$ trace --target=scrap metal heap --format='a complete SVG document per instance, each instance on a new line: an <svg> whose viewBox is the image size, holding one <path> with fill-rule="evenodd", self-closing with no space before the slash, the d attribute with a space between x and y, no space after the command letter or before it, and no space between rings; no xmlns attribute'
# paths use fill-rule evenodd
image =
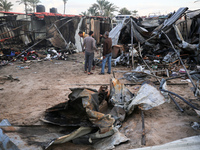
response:
<svg viewBox="0 0 200 150"><path fill-rule="evenodd" d="M108 138L112 137L114 142L112 142L108 145L104 145L104 149L109 149L110 146L118 145L115 143L118 139L122 138L118 144L129 140L124 134L119 133L118 129L122 124L126 116L132 113L135 107L138 106L143 110L148 110L152 108L160 105L164 103L165 99L159 90L152 86L148 84L144 84L141 89L136 96L127 89L124 84L122 84L116 79L112 77L110 87L110 93L107 86L101 86L99 91L87 88L79 88L71 89L72 93L68 96L69 100L64 103L59 104L48 109L46 111L44 116L41 120L47 123L53 124L61 126L71 126L80 127L75 131L67 135L65 135L53 140L47 147L53 144L63 143L72 140L76 143L82 141L76 139L80 137L86 141L91 143L96 148L102 148L103 142ZM102 107L108 107L103 111ZM145 92L147 87L149 92ZM76 132L76 137L73 133Z"/></svg>
<svg viewBox="0 0 200 150"><path fill-rule="evenodd" d="M23 127L16 127L11 125L7 120L3 120L0 124L0 136L5 137L5 139L0 139L0 142L4 143L2 148L6 148L6 143L10 141L16 141L16 135L8 137L2 133L1 134L1 130L7 132L11 131L16 132L20 135L17 139L18 139L18 143L29 143L35 149L48 149L51 145L55 144L59 144L71 141L74 143L89 144L96 149L113 149L117 145L129 141L129 139L124 134L120 133L118 129L121 127L126 117L131 114L136 107L144 111L153 108L162 104L166 101L164 97L159 90L152 85L147 83L141 86L141 88L137 94L135 95L128 90L125 85L119 82L116 78L112 78L110 82L110 91L108 91L108 86L104 85L100 87L98 91L93 89L85 88L78 88L70 89L72 92L68 96L69 100L63 103L58 104L46 110L44 115L40 120L46 123L53 125ZM23 148L27 149L31 147L24 144L17 144L14 142L19 149Z"/></svg>
<svg viewBox="0 0 200 150"><path fill-rule="evenodd" d="M192 83L194 88L194 93L200 93L198 88L192 79L192 77L199 80L198 75L191 76L191 74L198 74L199 57L200 43L200 27L199 16L200 12L198 10L193 12L189 11L187 7L179 8L175 13L168 15L165 20L160 22L160 25L156 27L154 24L151 26L147 25L147 21L138 23L132 18L127 19L125 20L110 32L110 36L112 39L114 45L121 44L123 48L119 50L119 56L114 61L114 65L120 64L128 66L137 67L144 63L145 68L149 69L151 75L156 75L156 72L166 71L166 76L174 76L175 72L181 73L185 73ZM138 79L134 75L130 77L130 74L124 78L132 78ZM195 70L192 72L188 71L190 70ZM118 53L116 50L114 53Z"/></svg>
<svg viewBox="0 0 200 150"><path fill-rule="evenodd" d="M147 62L151 62L156 61L162 64L167 64L172 63L177 60L179 56L187 60L188 64L192 65L199 64L199 50L200 46L199 41L200 30L199 13L194 16L190 15L195 12L187 11L188 7L183 7L185 8L181 8L174 13L167 16L165 20L161 22L159 26L151 25L153 26L147 25L148 20L143 21L140 23L138 23L132 18L125 20L110 32L110 36L112 39L114 45L123 45L124 49L121 51L121 55L116 60L115 64L120 63L118 64L132 65L136 62L142 63L140 57L143 57ZM130 57L130 58L127 58L127 54ZM132 54L134 59L131 59Z"/></svg>

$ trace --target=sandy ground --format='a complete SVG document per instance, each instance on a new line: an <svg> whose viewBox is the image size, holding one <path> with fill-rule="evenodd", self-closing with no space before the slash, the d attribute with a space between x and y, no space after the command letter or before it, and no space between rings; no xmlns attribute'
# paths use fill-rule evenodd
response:
<svg viewBox="0 0 200 150"><path fill-rule="evenodd" d="M112 74L99 75L100 69L97 65L93 75L88 75L83 72L83 64L84 58L82 53L70 55L68 61L57 60L26 63L16 62L11 65L8 65L0 68L0 76L9 75L13 75L13 77L18 77L20 81L0 81L0 121L3 119L8 119L12 125L31 125L40 124L40 118L46 109L59 103L66 101L67 97L70 92L69 88L82 87L86 87L93 88L98 90L100 86L89 85L92 84L109 84L110 80L113 76ZM144 112L146 133L146 146L150 146L162 144L183 138L200 134L200 130L194 130L190 125L191 122L200 122L200 119L197 115L194 110L177 98L179 105L184 109L184 113L181 113L177 108L173 102L164 104L160 106ZM142 129L141 112L137 109L129 116L128 116L119 131L123 133L131 140L128 142L120 145L115 148L117 150L142 147L141 142ZM191 90L192 85L190 83L187 85L172 85L168 86L169 90L179 94L181 96L188 100L195 98ZM53 146L49 149L55 150L66 149L66 146L71 149L91 149L91 146L85 145L76 145L72 143L67 143ZM136 93L141 85L137 85L133 86L126 86L132 93ZM130 70L130 68L119 66L115 67L112 67L112 71L117 70ZM20 69L20 66L30 66L30 69ZM172 81L172 82L183 83L180 78ZM191 102L200 104L199 100L192 100ZM130 82L122 80L122 82L130 83ZM120 74L116 75L120 77Z"/></svg>

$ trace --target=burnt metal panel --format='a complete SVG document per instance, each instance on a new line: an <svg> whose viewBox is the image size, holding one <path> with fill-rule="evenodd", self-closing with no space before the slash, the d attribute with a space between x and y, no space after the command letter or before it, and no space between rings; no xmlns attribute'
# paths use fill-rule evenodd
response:
<svg viewBox="0 0 200 150"><path fill-rule="evenodd" d="M107 115L104 114L99 112L99 106L101 101L102 101L99 96L99 94L96 90L83 88L74 88L76 89L71 89L72 93L69 96L69 101L57 105L51 108L47 109L44 119L41 119L45 122L63 126L84 126L97 127L99 128L101 133L104 133L112 129L113 124L115 120L109 114Z"/></svg>
<svg viewBox="0 0 200 150"><path fill-rule="evenodd" d="M75 43L75 35L78 25L78 24L80 21L80 17L68 17L61 20L56 20L58 19L57 17L49 16L45 16L44 20L45 20L47 28L47 36L52 38L50 40L55 47L62 48L66 48L66 47L65 40L68 43L71 42L71 43ZM54 26L49 26L55 23L55 25L56 25L60 32L59 34L58 32ZM60 33L62 34L63 38L64 36L65 42L60 35ZM71 18L72 20L66 24L65 23L70 20Z"/></svg>
<svg viewBox="0 0 200 150"><path fill-rule="evenodd" d="M170 28L171 28L172 24L173 24L185 13L188 9L188 7L182 7L184 8L179 8L178 11L173 14L170 18L165 20L163 24L163 28L162 26L161 30L166 31Z"/></svg>
<svg viewBox="0 0 200 150"><path fill-rule="evenodd" d="M12 142L8 136L4 134L2 129L0 129L0 149L3 150L19 150L19 148Z"/></svg>

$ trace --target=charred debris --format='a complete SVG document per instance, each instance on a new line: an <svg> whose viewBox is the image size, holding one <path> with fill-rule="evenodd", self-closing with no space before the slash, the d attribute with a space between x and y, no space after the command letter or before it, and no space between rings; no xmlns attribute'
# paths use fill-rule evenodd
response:
<svg viewBox="0 0 200 150"><path fill-rule="evenodd" d="M131 66L135 69L130 73L124 74L124 78L135 82L139 80L137 76L144 76L144 68L148 69L149 73L154 76L160 74L164 75L168 77L178 77L181 73L186 74L187 78L191 81L194 88L194 93L198 93L199 91L197 86L192 79L199 80L198 76L199 64L200 34L200 25L199 18L200 10L192 11L188 11L188 7L184 7L177 10L177 11L166 16L163 16L159 18L155 18L147 19L143 21L138 21L133 18L130 18L122 21L122 23L116 26L110 33L110 37L112 38L114 46L113 51L114 61L114 65L120 64L127 66ZM140 71L140 75L138 75L138 71ZM160 82L160 79L156 79Z"/></svg>
<svg viewBox="0 0 200 150"><path fill-rule="evenodd" d="M118 64L122 65L136 67L138 63L143 65L144 61L151 64L157 64L150 67L154 68L158 68L161 66L168 66L172 67L172 64L177 64L179 55L184 60L188 68L194 70L195 66L199 64L199 35L200 33L199 10L193 11L189 11L188 8L181 8L175 12L165 16L147 18L143 20L130 17L123 20L111 30L111 19L104 17L89 17L73 15L63 15L55 13L38 12L36 13L26 15L18 13L1 12L0 23L0 31L1 51L0 55L1 65L7 64L11 60L19 59L24 61L34 59L46 59L55 58L65 60L67 59L67 55L73 53L82 51L80 38L77 33L81 30L87 33L92 29L95 33L94 37L100 49L101 42L100 35L104 34L105 31L110 31L110 36L113 41L113 61L114 65Z"/></svg>
<svg viewBox="0 0 200 150"><path fill-rule="evenodd" d="M0 36L1 46L0 55L1 65L5 65L9 62L16 60L16 59L25 61L28 60L32 60L43 59L47 57L46 59L57 59L66 60L68 54L71 54L82 51L80 38L77 33L81 30L87 33L92 29L95 33L94 37L99 45L100 41L100 34L103 34L105 31L110 30L110 18L97 16L91 17L87 17L75 15L63 15L56 13L37 12L35 13L26 15L21 13L4 12L0 12Z"/></svg>
<svg viewBox="0 0 200 150"><path fill-rule="evenodd" d="M127 116L131 114L136 107L141 111L142 122L141 145L145 145L145 125L143 112L163 104L171 99L180 111L184 111L176 101L174 97L178 98L184 102L199 114L200 108L182 97L166 88L166 84L170 80L176 78L188 78L192 84L194 94L197 98L200 94L199 90L200 66L199 68L200 33L200 10L194 11L188 11L188 7L184 7L171 14L157 18L149 18L143 21L132 18L125 19L109 32L113 42L113 65L122 65L134 68L131 72L117 71L113 71L113 77L110 82L110 92L108 85L102 85L98 90L87 88L72 88L67 101L56 105L46 110L44 115L41 117L41 121L50 125L23 127L16 127L11 125L7 120L3 120L0 124L0 137L4 137L2 147L9 143L14 147L13 143L9 142L9 138L15 141L17 137L13 136L8 137L1 131L8 132L17 132L20 134L19 143L27 143L33 146L34 144L34 149L48 149L51 145L63 143L70 141L79 144L90 144L95 149L113 149L115 146L131 140L118 131ZM81 51L80 44L80 38L78 37L78 30L87 31L93 29L96 33L95 37L97 44L101 44L99 35L110 29L110 19L101 17L63 16L44 13L35 13L27 16L21 14L7 15L1 17L0 35L1 39L1 60L9 60L5 62L2 61L2 65L8 64L16 58L24 61L32 59L37 59L44 55L43 59L65 59L68 54ZM137 94L133 93L126 88L125 84L120 83L119 79L114 78L118 72L123 73L123 78L128 80L133 84L141 83L150 77L154 77L156 80L154 84L146 82L142 84ZM30 146L22 145L26 149ZM157 89L155 83L160 86ZM162 71L162 76L159 76Z"/></svg>

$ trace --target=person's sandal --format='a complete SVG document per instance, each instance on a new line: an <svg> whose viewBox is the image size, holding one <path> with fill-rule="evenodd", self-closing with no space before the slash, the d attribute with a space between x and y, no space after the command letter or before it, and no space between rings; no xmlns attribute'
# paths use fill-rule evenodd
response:
<svg viewBox="0 0 200 150"><path fill-rule="evenodd" d="M92 75L93 73L92 72L88 72L88 75Z"/></svg>

